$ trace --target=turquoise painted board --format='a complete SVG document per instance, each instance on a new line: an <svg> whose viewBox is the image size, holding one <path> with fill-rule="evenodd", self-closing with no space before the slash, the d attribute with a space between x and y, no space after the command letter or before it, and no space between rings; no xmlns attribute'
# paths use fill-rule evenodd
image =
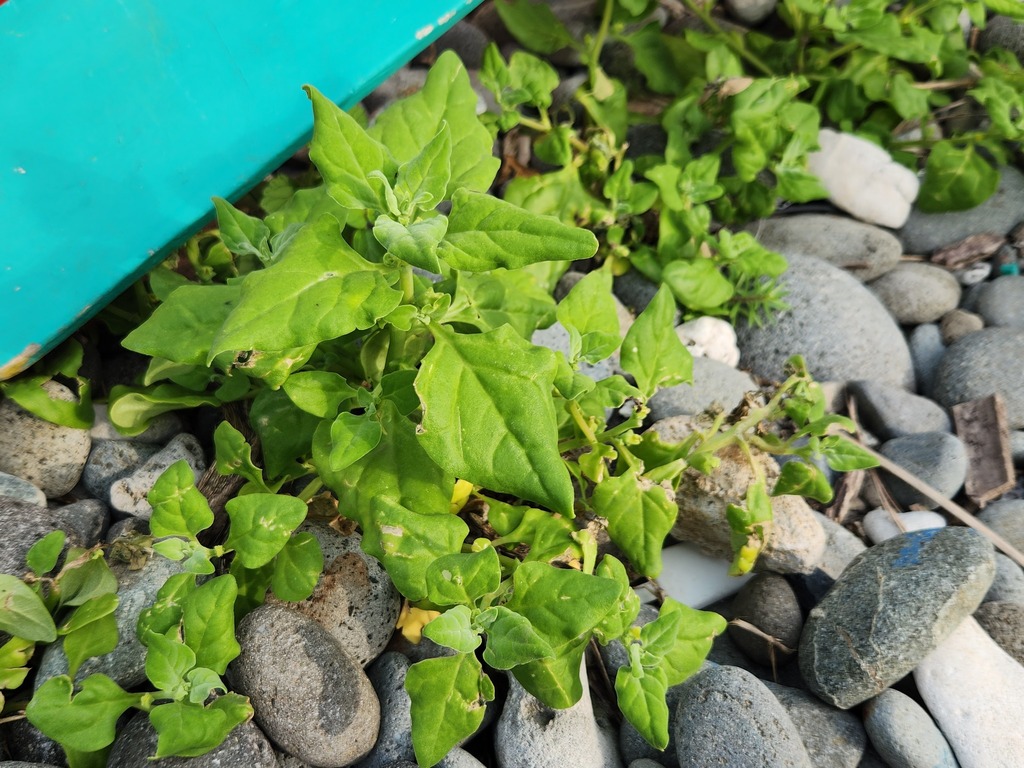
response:
<svg viewBox="0 0 1024 768"><path fill-rule="evenodd" d="M480 0L156 0L0 0L0 313L0 380L11 377L61 340L212 217L211 196L238 197L309 139L312 109L300 86L310 83L345 107L353 104L475 6Z"/></svg>

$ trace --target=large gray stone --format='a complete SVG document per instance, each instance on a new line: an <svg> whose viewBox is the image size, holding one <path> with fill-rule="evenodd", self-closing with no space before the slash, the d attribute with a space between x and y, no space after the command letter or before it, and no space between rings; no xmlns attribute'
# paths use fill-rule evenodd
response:
<svg viewBox="0 0 1024 768"><path fill-rule="evenodd" d="M768 666L780 666L791 660L798 643L803 626L803 617L795 592L784 577L770 573L760 573L740 589L732 604L733 618L742 620L754 626L759 632L753 631L742 625L730 623L727 630L734 641L755 663ZM785 650L764 637L772 638L789 650Z"/></svg>
<svg viewBox="0 0 1024 768"><path fill-rule="evenodd" d="M416 762L412 741L411 698L405 688L406 675L411 663L409 659L400 653L385 652L366 671L380 704L381 719L378 737L370 753L356 764L358 768L383 768L402 761Z"/></svg>
<svg viewBox="0 0 1024 768"><path fill-rule="evenodd" d="M84 499L73 503L51 509L52 514L60 527L66 531L72 531L81 541L83 546L90 547L100 543L108 528L109 520L109 510L104 503L96 499Z"/></svg>
<svg viewBox="0 0 1024 768"><path fill-rule="evenodd" d="M107 768L148 768L156 764L163 768L276 768L277 764L272 746L266 737L253 722L247 722L233 729L219 746L202 755L188 758L182 757L166 757L154 763L151 758L156 752L158 735L147 714L141 712L136 714L118 734L107 760Z"/></svg>
<svg viewBox="0 0 1024 768"><path fill-rule="evenodd" d="M680 768L706 768L710 766L727 766L735 768L812 768L812 763L792 719L780 702L760 681L747 671L730 666L708 666L680 685L681 693L671 724Z"/></svg>
<svg viewBox="0 0 1024 768"><path fill-rule="evenodd" d="M892 269L899 263L902 253L902 246L898 239L888 231L848 217L825 214L803 214L805 215L775 217L757 222L748 228L765 247L789 257L795 254L817 257L845 270L863 282L875 279Z"/></svg>
<svg viewBox="0 0 1024 768"><path fill-rule="evenodd" d="M1014 561L1001 552L996 552L997 569L995 578L985 598L985 602L1006 602L1019 604L1024 606L1024 569Z"/></svg>
<svg viewBox="0 0 1024 768"><path fill-rule="evenodd" d="M229 666L228 676L231 689L249 697L255 711L255 721L274 742L291 754L315 766L343 766L352 764L368 754L377 738L380 721L379 701L363 670L317 622L295 611L276 605L263 605L247 615L238 626L237 636L242 652Z"/></svg>
<svg viewBox="0 0 1024 768"><path fill-rule="evenodd" d="M66 427L43 420L23 409L10 399L4 399L0 404L0 470L22 478L41 489L48 498L59 497L71 491L81 476L91 445L91 440L88 430ZM41 386L50 398L63 401L73 401L75 397L68 388L54 381L47 381Z"/></svg>
<svg viewBox="0 0 1024 768"><path fill-rule="evenodd" d="M849 383L848 392L855 400L859 419L871 433L882 440L886 440L920 432L951 432L951 422L945 410L930 399L913 394L893 385L869 380L857 380Z"/></svg>
<svg viewBox="0 0 1024 768"><path fill-rule="evenodd" d="M178 461L184 459L192 469L197 481L206 469L206 463L202 447L194 436L187 433L180 433L170 440L167 445L151 456L140 466L129 474L118 479L111 484L109 498L112 507L120 512L149 519L153 509L147 499L149 491L167 468Z"/></svg>
<svg viewBox="0 0 1024 768"><path fill-rule="evenodd" d="M756 25L772 14L777 6L778 0L726 0L724 4L730 15L742 23L749 25Z"/></svg>
<svg viewBox="0 0 1024 768"><path fill-rule="evenodd" d="M1024 666L1024 605L1008 602L988 602L983 604L974 612L974 617L990 637L1008 654Z"/></svg>
<svg viewBox="0 0 1024 768"><path fill-rule="evenodd" d="M0 472L0 498L5 498L46 508L47 500L45 494L37 487L31 483L21 478L5 472Z"/></svg>
<svg viewBox="0 0 1024 768"><path fill-rule="evenodd" d="M1024 551L1024 499L1001 499L991 503L977 515L978 519L997 532L1019 550Z"/></svg>
<svg viewBox="0 0 1024 768"><path fill-rule="evenodd" d="M931 397L933 392L936 375L946 350L946 346L943 337L940 326L932 323L917 325L910 333L908 339L917 384L921 394Z"/></svg>
<svg viewBox="0 0 1024 768"><path fill-rule="evenodd" d="M741 403L746 392L758 391L758 386L749 375L723 363L706 357L693 357L693 383L676 385L659 390L649 401L651 420L656 421L673 416L698 414L713 406L719 406L728 412Z"/></svg>
<svg viewBox="0 0 1024 768"><path fill-rule="evenodd" d="M857 768L864 755L867 744L867 734L859 718L853 714L827 705L806 691L765 681L765 685L783 705L793 721L815 768Z"/></svg>
<svg viewBox="0 0 1024 768"><path fill-rule="evenodd" d="M867 548L863 541L844 527L817 511L816 515L825 532L826 538L825 549L814 570L803 576L802 580L805 587L815 601L820 600L854 559Z"/></svg>
<svg viewBox="0 0 1024 768"><path fill-rule="evenodd" d="M1003 166L999 169L1001 177L997 190L990 198L973 208L962 211L938 213L924 213L916 209L912 210L909 218L898 234L907 253L925 255L941 247L956 243L971 235L989 233L1005 236L1022 218L1021 213L1024 209L1024 175L1013 167Z"/></svg>
<svg viewBox="0 0 1024 768"><path fill-rule="evenodd" d="M38 540L57 530L63 530L61 523L54 514L44 507L4 497L0 501L0 573L14 575L20 577L27 572L25 558L28 551ZM76 537L70 537L69 543L77 545L83 543Z"/></svg>
<svg viewBox="0 0 1024 768"><path fill-rule="evenodd" d="M94 440L93 445L82 475L82 484L95 498L104 499L109 498L111 485L117 480L136 469L161 449L152 443L133 440Z"/></svg>
<svg viewBox="0 0 1024 768"><path fill-rule="evenodd" d="M922 432L892 439L883 444L879 449L880 453L932 487L945 497L953 498L965 482L968 466L966 448L960 439L947 432ZM916 505L933 510L938 505L900 479L886 475L885 482L895 501L905 507Z"/></svg>
<svg viewBox="0 0 1024 768"><path fill-rule="evenodd" d="M934 397L941 404L948 407L998 392L1005 400L1008 424L1011 429L1024 428L1024 389L1019 385L1024 379L1024 328L986 328L963 338L948 348L939 365L934 390Z"/></svg>
<svg viewBox="0 0 1024 768"><path fill-rule="evenodd" d="M978 296L975 311L983 317L986 326L1024 328L1024 275L1005 275L985 284Z"/></svg>
<svg viewBox="0 0 1024 768"><path fill-rule="evenodd" d="M961 286L953 275L945 269L929 263L915 262L903 262L890 271L873 281L868 286L900 324L909 325L934 322L940 319L948 312L956 308L961 297Z"/></svg>
<svg viewBox="0 0 1024 768"><path fill-rule="evenodd" d="M1024 63L1024 24L1007 16L995 15L987 20L985 28L980 34L978 41L979 49L986 52L995 47L1004 48L1012 52Z"/></svg>
<svg viewBox="0 0 1024 768"><path fill-rule="evenodd" d="M887 689L866 703L863 711L865 728L873 746L891 768L958 768L958 763L948 743L928 713L910 697L894 689Z"/></svg>
<svg viewBox="0 0 1024 768"><path fill-rule="evenodd" d="M790 309L778 314L773 321L757 328L741 322L736 329L741 353L741 366L769 379L783 380L785 363L792 355L803 354L813 376L819 380L843 381L868 378L914 389L914 372L907 344L896 322L877 298L855 278L842 270L818 258L796 255L789 257L789 268L781 279Z"/></svg>
<svg viewBox="0 0 1024 768"><path fill-rule="evenodd" d="M908 673L978 607L993 579L996 568L992 544L969 528L950 527L942 529L912 532L888 540L865 551L847 569L807 618L799 649L800 670L811 691L830 704L845 709L873 697Z"/></svg>

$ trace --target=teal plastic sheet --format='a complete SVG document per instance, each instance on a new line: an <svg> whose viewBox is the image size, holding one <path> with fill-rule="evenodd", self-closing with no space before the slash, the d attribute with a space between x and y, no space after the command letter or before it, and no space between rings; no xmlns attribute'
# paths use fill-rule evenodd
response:
<svg viewBox="0 0 1024 768"><path fill-rule="evenodd" d="M473 8L480 0L113 0L0 0L0 380L13 376L59 342L212 217L211 196L238 197L308 140L312 125L311 108L301 86L310 83L345 107L353 104Z"/></svg>

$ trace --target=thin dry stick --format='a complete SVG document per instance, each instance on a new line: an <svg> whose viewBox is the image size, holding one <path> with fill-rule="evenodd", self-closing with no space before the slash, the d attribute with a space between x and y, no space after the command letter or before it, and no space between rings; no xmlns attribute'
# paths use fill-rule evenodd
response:
<svg viewBox="0 0 1024 768"><path fill-rule="evenodd" d="M877 460L881 468L903 481L921 493L965 524L990 539L994 545L1022 567L1024 567L1024 554L999 534L977 519L965 509L946 497L899 465L864 445L860 446Z"/></svg>

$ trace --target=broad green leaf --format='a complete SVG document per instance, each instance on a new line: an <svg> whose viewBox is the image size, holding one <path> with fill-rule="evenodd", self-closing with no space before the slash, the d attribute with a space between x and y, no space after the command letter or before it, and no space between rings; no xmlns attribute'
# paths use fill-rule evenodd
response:
<svg viewBox="0 0 1024 768"><path fill-rule="evenodd" d="M576 43L572 35L554 14L546 3L527 0L497 0L495 7L509 32L524 46L538 53L549 54L567 47L575 47Z"/></svg>
<svg viewBox="0 0 1024 768"><path fill-rule="evenodd" d="M969 91L968 95L984 105L992 124L996 137L1008 140L1018 140L1024 137L1024 96L1020 89L996 77L989 76L982 79L977 86ZM1024 7L1023 3L1014 3L1020 7Z"/></svg>
<svg viewBox="0 0 1024 768"><path fill-rule="evenodd" d="M471 606L476 599L497 591L501 580L501 571L497 551L492 547L487 547L479 552L450 554L440 557L430 564L427 570L427 596L431 603L441 606L462 604Z"/></svg>
<svg viewBox="0 0 1024 768"><path fill-rule="evenodd" d="M364 525L363 547L366 552L381 560L397 589L411 601L422 600L428 593L426 577L428 567L437 557L458 552L468 533L468 527L460 518L446 514L420 514L386 497L381 497L374 502L369 523Z"/></svg>
<svg viewBox="0 0 1024 768"><path fill-rule="evenodd" d="M227 689L223 681L217 673L209 669L200 667L189 670L185 677L189 688L188 699L190 703L203 704L215 689L226 693Z"/></svg>
<svg viewBox="0 0 1024 768"><path fill-rule="evenodd" d="M220 236L225 246L233 253L239 255L252 255L263 261L269 261L270 255L269 241L271 233L266 224L260 219L247 215L222 198L213 197Z"/></svg>
<svg viewBox="0 0 1024 768"><path fill-rule="evenodd" d="M558 319L570 334L571 360L582 359L592 364L609 357L621 343L618 317L612 292L612 275L608 269L590 272L576 284L559 304L556 313Z"/></svg>
<svg viewBox="0 0 1024 768"><path fill-rule="evenodd" d="M190 284L176 288L149 318L124 338L122 346L135 352L184 364L205 366L215 335L239 300L241 289L238 284L224 285L197 285Z"/></svg>
<svg viewBox="0 0 1024 768"><path fill-rule="evenodd" d="M682 260L670 262L663 270L663 279L681 304L693 310L710 309L721 306L734 295L734 287L721 272L716 264L710 259L698 258L691 260Z"/></svg>
<svg viewBox="0 0 1024 768"><path fill-rule="evenodd" d="M38 595L18 578L7 574L0 574L0 630L13 636L36 642L51 642L57 638L56 628L48 610Z"/></svg>
<svg viewBox="0 0 1024 768"><path fill-rule="evenodd" d="M26 555L26 565L33 573L39 576L49 573L56 565L64 546L66 535L64 531L56 530L46 535L31 546Z"/></svg>
<svg viewBox="0 0 1024 768"><path fill-rule="evenodd" d="M68 768L105 768L108 764L108 757L111 750L111 745L96 751L85 752L74 750L67 746L62 744L61 746L67 759Z"/></svg>
<svg viewBox="0 0 1024 768"><path fill-rule="evenodd" d="M249 274L243 283L240 300L214 338L207 362L223 351L273 352L317 343L369 328L400 304L402 292L390 287L382 272L356 252L343 240L337 220L330 216L325 216L303 227L280 258L270 268Z"/></svg>
<svg viewBox="0 0 1024 768"><path fill-rule="evenodd" d="M268 214L264 221L271 231L278 235L293 227L316 219L325 213L334 216L342 226L347 222L349 211L338 203L328 192L327 185L323 183L311 188L292 190L290 184L282 175L275 175L265 188L261 201L261 206ZM285 181L286 189L282 188L278 198L272 188L280 181ZM272 201L267 197L276 197ZM279 245L275 251L281 250Z"/></svg>
<svg viewBox="0 0 1024 768"><path fill-rule="evenodd" d="M0 393L37 417L52 423L76 429L88 429L93 425L94 415L91 396L91 380L80 374L84 352L82 345L75 338L66 341L33 366L31 372L37 375L25 374L12 380L0 382ZM67 400L52 395L43 385L58 375L77 383L77 396Z"/></svg>
<svg viewBox="0 0 1024 768"><path fill-rule="evenodd" d="M974 145L958 146L948 139L937 143L932 147L926 162L925 175L915 205L924 212L937 212L963 210L976 206L991 196L998 186L1000 172L975 150Z"/></svg>
<svg viewBox="0 0 1024 768"><path fill-rule="evenodd" d="M116 647L119 637L116 619L113 614L119 602L117 595L108 593L90 600L77 608L59 629L59 634L64 636L63 648L69 663L69 675L74 678L80 666L86 659L108 653Z"/></svg>
<svg viewBox="0 0 1024 768"><path fill-rule="evenodd" d="M472 735L479 727L483 719L486 703L494 698L494 687L473 654L460 654L455 656L426 659L410 666L405 679L405 688L411 699L412 737L417 763L431 767L447 755L456 744Z"/></svg>
<svg viewBox="0 0 1024 768"><path fill-rule="evenodd" d="M469 324L482 331L493 330L507 323L523 338L529 339L537 328L549 326L555 320L555 303L549 291L545 290L534 276L525 270L494 270L484 273L461 272L456 276L453 300L444 321L451 324Z"/></svg>
<svg viewBox="0 0 1024 768"><path fill-rule="evenodd" d="M275 494L253 493L231 499L224 505L231 522L228 538L224 545L226 549L234 550L237 557L246 568L257 568L267 563L282 550L294 530L305 520L307 509L305 502L295 497Z"/></svg>
<svg viewBox="0 0 1024 768"><path fill-rule="evenodd" d="M772 529L773 512L763 479L748 485L744 506L727 504L726 516L731 530L731 544L734 554L729 573L734 576L743 575L751 570L769 537ZM802 463L797 461L792 461L787 464Z"/></svg>
<svg viewBox="0 0 1024 768"><path fill-rule="evenodd" d="M540 216L491 195L459 189L452 197L452 209L448 222L448 231L439 247L440 256L455 269L473 271L484 271L500 267L515 268L542 261L560 260L569 261L591 258L597 250L597 238L589 231L564 224L556 219Z"/></svg>
<svg viewBox="0 0 1024 768"><path fill-rule="evenodd" d="M984 4L991 11L996 14L1007 16L1017 20L1024 20L1024 5L1017 0L984 0Z"/></svg>
<svg viewBox="0 0 1024 768"><path fill-rule="evenodd" d="M628 630L640 611L640 599L630 585L629 577L624 565L616 558L610 555L605 555L595 570L595 575L611 580L619 584L620 594L616 605L594 629L594 634L603 645L614 639L620 637Z"/></svg>
<svg viewBox="0 0 1024 768"><path fill-rule="evenodd" d="M715 637L725 631L727 624L726 620L718 614L710 611L700 611L689 607L670 598L666 598L660 610L661 614L673 612L682 614L676 643L672 651L664 655L661 667L665 671L669 687L677 685L699 670L710 650Z"/></svg>
<svg viewBox="0 0 1024 768"><path fill-rule="evenodd" d="M135 632L143 644L148 644L150 634L163 635L180 624L183 615L186 599L197 589L195 575L188 573L171 575L157 593L157 597L151 606L144 608L140 613Z"/></svg>
<svg viewBox="0 0 1024 768"><path fill-rule="evenodd" d="M357 521L364 527L368 526L377 499L384 498L424 514L447 514L455 477L439 467L422 448L416 436L416 425L400 414L392 400L382 400L378 407L383 435L376 448L351 465L343 473L332 473L329 468L329 456L332 449L329 427L318 429L313 444L313 457L323 481L338 494L340 513Z"/></svg>
<svg viewBox="0 0 1024 768"><path fill-rule="evenodd" d="M307 532L299 532L292 536L273 561L273 574L271 580L271 586L275 595L281 600L292 601L306 600L312 593L319 579L324 564L322 551L315 536Z"/></svg>
<svg viewBox="0 0 1024 768"><path fill-rule="evenodd" d="M866 469L878 466L878 460L872 455L855 443L841 436L831 436L822 441L822 451L827 464L832 470L846 472L859 469Z"/></svg>
<svg viewBox="0 0 1024 768"><path fill-rule="evenodd" d="M373 450L381 440L383 433L380 421L375 414L358 414L343 412L334 419L330 427L331 448L328 459L328 466L331 472L341 472Z"/></svg>
<svg viewBox="0 0 1024 768"><path fill-rule="evenodd" d="M36 645L33 641L22 638L12 637L0 646L0 689L13 689L20 686L28 672L27 665L33 654Z"/></svg>
<svg viewBox="0 0 1024 768"><path fill-rule="evenodd" d="M372 172L379 171L388 177L393 176L395 166L388 150L372 137L347 113L311 86L303 87L312 102L314 121L313 139L310 145L310 158L325 181L330 195L344 207L383 210L383 199L369 179Z"/></svg>
<svg viewBox="0 0 1024 768"><path fill-rule="evenodd" d="M26 708L27 719L46 735L71 749L83 752L95 752L114 742L117 721L126 710L139 704L144 694L127 693L105 675L93 674L81 682L81 691L72 697L73 685L69 676L62 675L51 678L38 688Z"/></svg>
<svg viewBox="0 0 1024 768"><path fill-rule="evenodd" d="M176 462L166 469L157 480L146 497L153 508L150 523L150 530L154 537L179 536L194 539L199 533L213 524L214 516L205 497L195 486L196 481L194 472L187 462L183 459Z"/></svg>
<svg viewBox="0 0 1024 768"><path fill-rule="evenodd" d="M206 405L218 406L222 403L216 395L208 394L199 394L175 384L165 383L143 389L117 385L111 388L108 403L108 416L118 431L129 437L138 435L145 431L151 420L164 413L177 410L195 408Z"/></svg>
<svg viewBox="0 0 1024 768"><path fill-rule="evenodd" d="M400 415L407 416L420 407L419 398L415 391L414 385L416 370L398 370L386 374L380 379L381 397L390 400L396 407Z"/></svg>
<svg viewBox="0 0 1024 768"><path fill-rule="evenodd" d="M79 606L96 597L117 592L117 579L110 570L100 551L96 550L86 555L84 551L72 548L68 553L68 561L84 558L72 568L66 565L54 582L59 594L61 607Z"/></svg>
<svg viewBox="0 0 1024 768"><path fill-rule="evenodd" d="M608 520L608 532L613 541L620 546L635 568L641 573L654 579L661 571L661 552L666 537L676 522L678 508L670 493L663 487L639 475L634 470L620 476L608 478L596 486L591 500L596 513Z"/></svg>
<svg viewBox="0 0 1024 768"><path fill-rule="evenodd" d="M180 700L186 693L186 674L196 666L196 655L189 646L177 640L161 635L153 635L149 639L145 664L146 676L158 691L164 692L175 700Z"/></svg>
<svg viewBox="0 0 1024 768"><path fill-rule="evenodd" d="M636 320L627 332L623 342L621 357L622 368L634 376L638 387L645 397L650 397L660 387L666 387L692 380L692 357L675 332L673 326L675 302L668 287L662 284L652 301Z"/></svg>
<svg viewBox="0 0 1024 768"><path fill-rule="evenodd" d="M184 641L195 653L197 666L211 668L219 674L224 674L227 664L240 654L240 647L234 637L235 620L233 611L237 590L234 578L229 575L222 575L205 582L185 598L182 619Z"/></svg>
<svg viewBox="0 0 1024 768"><path fill-rule="evenodd" d="M425 450L444 469L477 485L529 499L571 518L573 511L573 492L569 476L558 452L556 419L551 395L556 368L554 352L527 343L507 326L486 333L464 336L440 327L434 328L435 345L424 359L415 384L423 407L423 420L418 436Z"/></svg>
<svg viewBox="0 0 1024 768"><path fill-rule="evenodd" d="M657 620L641 626L639 636L642 646L642 658L645 665L653 658L659 659L673 652L683 619L681 613L674 611L660 612Z"/></svg>
<svg viewBox="0 0 1024 768"><path fill-rule="evenodd" d="M772 492L771 496L778 496L790 494L808 497L824 503L831 501L833 494L832 488L824 474L815 465L799 460L792 460L783 464L780 475Z"/></svg>
<svg viewBox="0 0 1024 768"><path fill-rule="evenodd" d="M583 690L580 675L581 663L588 643L584 641L571 646L558 649L555 657L535 660L512 668L511 672L525 689L544 704L554 709L566 709L580 700Z"/></svg>
<svg viewBox="0 0 1024 768"><path fill-rule="evenodd" d="M657 749L664 750L668 744L669 709L666 700L667 685L664 673L659 669L643 669L639 677L627 666L623 666L617 672L615 686L618 706L625 717L649 743Z"/></svg>
<svg viewBox="0 0 1024 768"><path fill-rule="evenodd" d="M460 653L473 653L482 641L478 632L474 631L471 625L471 612L469 607L465 605L459 605L449 609L433 619L423 627L423 635L438 644L452 649Z"/></svg>
<svg viewBox="0 0 1024 768"><path fill-rule="evenodd" d="M477 95L473 89L465 68L454 53L447 51L440 55L430 70L423 88L419 92L393 103L379 115L369 133L388 148L398 163L405 163L417 157L441 130L442 124L447 124L451 137L451 177L444 197L450 197L455 190L463 188L484 192L491 185L500 163L492 154L492 137L476 115Z"/></svg>
<svg viewBox="0 0 1024 768"><path fill-rule="evenodd" d="M287 474L298 475L301 471L296 462L309 455L312 438L321 420L296 406L284 392L264 389L253 400L250 410L250 421L260 440L266 471L269 478L279 478Z"/></svg>
<svg viewBox="0 0 1024 768"><path fill-rule="evenodd" d="M649 88L658 93L674 95L681 95L692 77L698 76L703 68L703 56L688 43L682 36L663 34L658 24L652 22L638 30L623 36L623 41L629 45L633 52L633 62L638 71L643 75Z"/></svg>
<svg viewBox="0 0 1024 768"><path fill-rule="evenodd" d="M253 711L248 699L235 693L228 693L218 698L205 707L197 703L185 702L174 702L156 706L149 713L150 720L159 735L155 757L160 758L175 755L185 757L202 755L219 746L234 728L252 717Z"/></svg>
<svg viewBox="0 0 1024 768"><path fill-rule="evenodd" d="M440 215L418 221L407 226L402 224L385 214L381 214L374 222L373 231L374 237L389 253L407 263L433 273L442 272L438 256L438 248L447 231L448 221L446 217Z"/></svg>
<svg viewBox="0 0 1024 768"><path fill-rule="evenodd" d="M510 544L522 544L530 547L525 560L547 562L560 558L568 554L579 555L579 548L573 536L577 530L573 523L560 515L553 515L545 510L511 505L492 499L487 499L489 510L489 522L501 536L493 542L495 546L506 546Z"/></svg>
<svg viewBox="0 0 1024 768"><path fill-rule="evenodd" d="M230 574L236 578L237 590L235 608L236 622L240 620L251 611L265 602L267 591L271 585L277 562L281 555L259 569L249 569L242 566L240 561L233 559L230 569Z"/></svg>
<svg viewBox="0 0 1024 768"><path fill-rule="evenodd" d="M551 646L532 626L527 618L502 606L493 606L481 614L478 621L486 626L487 638L483 658L486 663L496 669L506 670L541 659L553 659L556 653Z"/></svg>
<svg viewBox="0 0 1024 768"><path fill-rule="evenodd" d="M410 204L416 207L429 210L435 207L444 199L452 173L452 133L447 123L442 121L436 134L422 149L418 154L399 167L394 190L401 205Z"/></svg>
<svg viewBox="0 0 1024 768"><path fill-rule="evenodd" d="M342 404L355 396L356 391L341 375L326 371L303 371L290 376L283 386L284 391L295 405L305 412L321 418L334 418Z"/></svg>
<svg viewBox="0 0 1024 768"><path fill-rule="evenodd" d="M227 421L222 421L217 427L214 433L214 440L217 471L223 475L236 475L246 480L262 492L271 492L264 481L262 471L252 462L251 447L242 433Z"/></svg>

